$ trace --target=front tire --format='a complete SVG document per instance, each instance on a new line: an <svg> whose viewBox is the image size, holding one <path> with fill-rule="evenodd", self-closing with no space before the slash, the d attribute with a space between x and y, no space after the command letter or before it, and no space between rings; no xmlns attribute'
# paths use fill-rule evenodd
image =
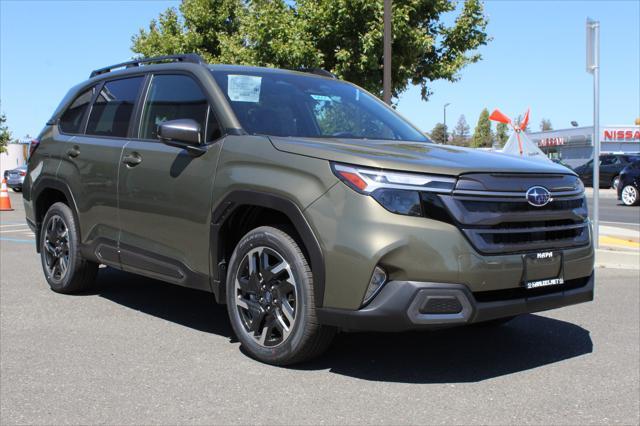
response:
<svg viewBox="0 0 640 426"><path fill-rule="evenodd" d="M85 259L81 255L79 247L80 240L78 227L71 209L64 203L59 202L53 204L46 213L40 234L40 247L41 261L46 280L53 291L66 294L74 293L87 290L93 286L98 268L98 264Z"/></svg>
<svg viewBox="0 0 640 426"><path fill-rule="evenodd" d="M300 247L288 232L272 227L264 226L255 229L246 234L237 245L230 260L226 283L227 305L231 324L243 348L254 358L265 363L277 365L288 365L304 361L319 355L328 348L335 333L334 329L319 324L316 315L313 287L313 277L307 261Z"/></svg>
<svg viewBox="0 0 640 426"><path fill-rule="evenodd" d="M638 190L639 189L632 185L627 185L622 188L621 194L621 199L623 203L627 206L634 206L640 204L640 195Z"/></svg>

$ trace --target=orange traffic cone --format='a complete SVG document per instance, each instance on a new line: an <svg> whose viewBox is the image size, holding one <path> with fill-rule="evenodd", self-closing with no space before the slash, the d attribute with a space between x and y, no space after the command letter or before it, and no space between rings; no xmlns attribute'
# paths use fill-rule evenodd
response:
<svg viewBox="0 0 640 426"><path fill-rule="evenodd" d="M0 211L10 211L14 210L11 206L11 204L8 192L6 183L6 179L3 179L2 182L0 192Z"/></svg>

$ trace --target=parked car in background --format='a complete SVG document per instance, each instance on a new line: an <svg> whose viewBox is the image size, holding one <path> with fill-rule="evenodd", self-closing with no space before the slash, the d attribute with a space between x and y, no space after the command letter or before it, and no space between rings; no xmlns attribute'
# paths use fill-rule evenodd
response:
<svg viewBox="0 0 640 426"><path fill-rule="evenodd" d="M617 192L618 199L628 206L632 206L640 204L640 159L631 163L624 168L620 174L620 177Z"/></svg>
<svg viewBox="0 0 640 426"><path fill-rule="evenodd" d="M619 182L620 173L626 166L632 162L640 159L640 154L604 154L600 156L600 172L599 183L601 188L608 188L617 189ZM586 186L592 186L593 178L593 159L574 169Z"/></svg>
<svg viewBox="0 0 640 426"><path fill-rule="evenodd" d="M10 188L15 192L21 192L22 190L23 182L27 172L27 165L23 165L15 169L10 170L6 173L7 185Z"/></svg>

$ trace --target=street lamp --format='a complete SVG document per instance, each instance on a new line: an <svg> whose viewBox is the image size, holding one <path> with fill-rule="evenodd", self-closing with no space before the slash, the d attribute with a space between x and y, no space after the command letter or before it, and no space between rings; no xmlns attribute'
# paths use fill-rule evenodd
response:
<svg viewBox="0 0 640 426"><path fill-rule="evenodd" d="M446 144L447 140L447 135L446 116L446 109L450 104L451 103L446 103L443 108L444 118L444 133L443 131L444 137L443 144Z"/></svg>

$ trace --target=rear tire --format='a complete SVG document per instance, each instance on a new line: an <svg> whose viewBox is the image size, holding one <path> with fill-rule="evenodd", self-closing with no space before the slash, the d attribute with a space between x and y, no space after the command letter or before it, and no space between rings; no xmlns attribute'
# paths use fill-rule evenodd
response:
<svg viewBox="0 0 640 426"><path fill-rule="evenodd" d="M619 183L620 178L619 175L617 175L613 177L611 183L611 188L615 190L617 190Z"/></svg>
<svg viewBox="0 0 640 426"><path fill-rule="evenodd" d="M14 192L18 192L18 193L22 191L21 188L14 188L16 187L12 188L12 189Z"/></svg>
<svg viewBox="0 0 640 426"><path fill-rule="evenodd" d="M625 206L634 206L640 204L640 195L638 190L639 189L632 185L627 185L622 188L621 194L621 200Z"/></svg>
<svg viewBox="0 0 640 426"><path fill-rule="evenodd" d="M50 207L44 218L39 240L42 267L47 281L52 290L59 293L69 294L88 290L93 286L98 268L98 264L83 258L79 248L80 243L78 227L71 209L65 203L57 202Z"/></svg>
<svg viewBox="0 0 640 426"><path fill-rule="evenodd" d="M272 227L264 226L255 229L246 234L237 245L230 260L226 282L227 306L232 327L242 346L251 356L262 362L275 365L289 365L308 360L321 354L329 347L336 330L318 323L314 298L313 276L307 261L300 247L288 232Z"/></svg>

